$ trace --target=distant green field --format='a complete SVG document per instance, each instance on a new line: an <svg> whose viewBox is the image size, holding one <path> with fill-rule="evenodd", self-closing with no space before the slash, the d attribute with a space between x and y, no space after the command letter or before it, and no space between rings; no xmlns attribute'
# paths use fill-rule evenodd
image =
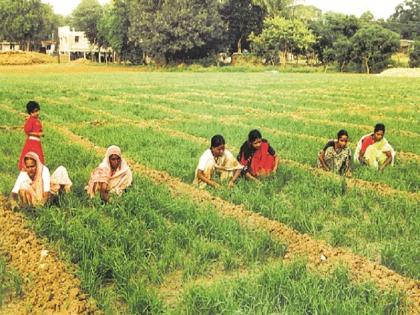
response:
<svg viewBox="0 0 420 315"><path fill-rule="evenodd" d="M275 73L160 73L121 72L115 69L105 72L49 72L0 73L0 148L3 158L0 162L0 189L4 195L8 194L17 175L17 161L24 142L23 130L11 128L23 124L23 118L12 110L23 113L27 100L39 100L46 133L43 143L47 164L51 170L62 164L68 168L74 183L74 191L64 203L63 209L48 207L30 218L37 232L59 246L67 260L78 265L78 274L86 291L97 299L102 309L111 314L119 309L129 313L143 312L206 313L329 313L398 313L402 308L397 293L380 294L372 286L351 283L344 270L339 269L326 278L308 271L301 262L284 267L280 261L288 246L274 240L266 233L246 230L234 220L221 219L208 205L198 205L184 197L173 198L164 186L151 183L147 178L138 173L134 186L126 195L106 206L88 202L83 191L91 170L100 162L99 156L48 127L60 125L102 147L116 144L135 161L191 183L198 159L215 133L222 133L235 154L251 129L259 128L282 159L278 173L268 178L258 188L242 179L234 189L209 190L214 195L288 225L296 230L376 261L405 276L420 280L420 215L419 211L420 159L420 79L388 78L362 75ZM376 122L383 122L387 129L386 136L397 152L397 164L381 173L355 166L353 170L353 183L360 178L354 188L343 179L315 174L317 152L342 128L349 130L352 149L360 137L370 132ZM172 282L183 283L183 290L174 298ZM245 269L249 271L241 278L228 276ZM220 279L203 286L200 278ZM275 295L280 288L285 295ZM251 306L249 299L252 295L255 299ZM269 305L275 299L279 305Z"/></svg>

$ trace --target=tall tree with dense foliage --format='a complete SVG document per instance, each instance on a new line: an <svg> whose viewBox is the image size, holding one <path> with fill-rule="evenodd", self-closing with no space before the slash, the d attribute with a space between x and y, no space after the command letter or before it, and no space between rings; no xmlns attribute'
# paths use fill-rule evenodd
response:
<svg viewBox="0 0 420 315"><path fill-rule="evenodd" d="M250 39L253 43L257 51L267 51L271 50L276 53L280 53L280 59L284 68L286 65L286 61L287 53L297 50L302 51L308 48L315 41L315 37L302 21L298 20L290 20L280 17L275 17L273 18L267 18L264 22L263 32L259 35L251 34Z"/></svg>
<svg viewBox="0 0 420 315"><path fill-rule="evenodd" d="M104 41L105 44L113 48L116 54L117 61L129 61L134 64L139 64L143 62L142 50L140 46L135 44L128 36L130 24L129 17L129 4L127 0L114 0L113 2L105 5L102 18L99 22L99 38Z"/></svg>
<svg viewBox="0 0 420 315"><path fill-rule="evenodd" d="M396 8L394 13L388 20L385 25L387 27L396 32L400 34L402 39L412 39L410 40L420 39L420 0L405 0L404 3L399 4Z"/></svg>
<svg viewBox="0 0 420 315"><path fill-rule="evenodd" d="M99 36L99 31L98 26L103 14L103 8L97 0L81 0L81 1L74 11L72 13L72 23L77 29L77 30L85 32L87 39L93 44L98 44Z"/></svg>
<svg viewBox="0 0 420 315"><path fill-rule="evenodd" d="M308 25L310 29L315 35L317 39L311 47L317 56L320 62L326 67L332 62L340 58L339 66L342 71L344 65L350 62L350 60L345 60L345 56L350 57L347 51L348 42L353 35L357 32L360 27L360 21L354 16L335 13L328 13L323 15L321 19L310 21Z"/></svg>
<svg viewBox="0 0 420 315"><path fill-rule="evenodd" d="M202 57L210 53L214 49L216 50L224 31L224 24L220 17L218 9L218 1L214 0L163 0L159 1L139 0L131 0L129 9L130 19L129 37L134 40L135 43L143 48L145 52L164 62L171 60L187 58L197 58Z"/></svg>
<svg viewBox="0 0 420 315"><path fill-rule="evenodd" d="M241 53L243 48L248 48L248 37L252 32L261 33L265 13L261 6L253 4L251 0L227 0L223 2L220 10L220 14L222 19L227 25L226 35L227 45L231 50Z"/></svg>
<svg viewBox="0 0 420 315"><path fill-rule="evenodd" d="M264 9L266 13L267 17L278 17L276 16L288 17L288 13L289 14L291 9L294 2L294 0L252 0L253 4L257 5Z"/></svg>
<svg viewBox="0 0 420 315"><path fill-rule="evenodd" d="M55 22L57 20L51 6L43 3L39 0L0 0L0 40L5 40L19 42L26 50L30 50L32 46L37 45L42 40L50 38L54 28L56 27Z"/></svg>
<svg viewBox="0 0 420 315"><path fill-rule="evenodd" d="M352 45L352 59L362 67L368 74L372 72L378 72L384 69L390 62L391 55L399 49L399 35L396 33L377 25L371 25L360 29L351 39Z"/></svg>

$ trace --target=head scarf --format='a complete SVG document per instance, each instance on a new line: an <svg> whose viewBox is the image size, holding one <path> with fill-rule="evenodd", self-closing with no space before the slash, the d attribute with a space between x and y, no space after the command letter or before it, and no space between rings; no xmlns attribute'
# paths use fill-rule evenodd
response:
<svg viewBox="0 0 420 315"><path fill-rule="evenodd" d="M132 174L127 162L123 159L121 154L121 150L118 146L112 145L107 150L104 158L100 165L92 172L88 185L86 188L88 193L90 197L94 197L96 192L94 189L95 183L104 183L108 184L108 188L110 192L114 192L118 195L122 193L124 189L131 185L132 179ZM109 159L111 155L118 155L121 159L121 163L119 168L112 174L112 171Z"/></svg>
<svg viewBox="0 0 420 315"><path fill-rule="evenodd" d="M36 165L36 171L35 176L31 183L28 183L24 190L28 191L31 204L35 205L40 204L42 203L44 191L43 182L42 176L43 168L44 167L40 160L39 156L36 153L32 152L27 152L29 153L25 154L24 159L25 161L25 158L29 158L35 161ZM24 170L27 171L26 168L26 163L25 166Z"/></svg>
<svg viewBox="0 0 420 315"><path fill-rule="evenodd" d="M72 182L69 177L68 173L65 167L63 166L59 166L52 175L50 181L50 189L51 193L56 194L60 191L60 186L64 186L64 190L65 192L69 192L71 188L72 184Z"/></svg>

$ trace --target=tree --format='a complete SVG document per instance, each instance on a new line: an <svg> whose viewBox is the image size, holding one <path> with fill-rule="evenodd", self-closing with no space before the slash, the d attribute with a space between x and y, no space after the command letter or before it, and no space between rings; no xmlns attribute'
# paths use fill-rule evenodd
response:
<svg viewBox="0 0 420 315"><path fill-rule="evenodd" d="M316 7L311 5L309 6L307 5L303 5L299 4L301 5L296 5L292 6L290 10L289 17L292 19L299 19L305 22L314 21L321 19L322 15L322 11Z"/></svg>
<svg viewBox="0 0 420 315"><path fill-rule="evenodd" d="M359 19L361 24L363 25L367 25L373 23L375 20L374 15L369 11L367 11L362 14L361 15Z"/></svg>
<svg viewBox="0 0 420 315"><path fill-rule="evenodd" d="M385 25L388 28L400 34L402 39L412 39L410 40L420 39L420 0L405 0L404 3L398 5L395 10L395 13L390 17Z"/></svg>
<svg viewBox="0 0 420 315"><path fill-rule="evenodd" d="M378 72L384 69L389 63L391 55L399 49L399 35L378 25L372 25L361 28L351 39L353 60L361 65L365 69L366 73L374 72Z"/></svg>
<svg viewBox="0 0 420 315"><path fill-rule="evenodd" d="M228 47L241 54L243 47L248 45L248 37L252 32L259 33L261 32L265 13L261 6L253 4L251 0L227 0L221 5L220 14L227 27L226 36L227 37Z"/></svg>
<svg viewBox="0 0 420 315"><path fill-rule="evenodd" d="M309 29L313 32L317 39L311 47L321 62L326 68L329 63L336 60L336 56L340 55L341 62L340 63L340 69L343 70L343 65L347 64L350 60L343 60L344 55L345 56L349 54L343 54L344 51L340 48L346 47L343 44L347 42L357 31L360 27L360 21L355 16L351 15L350 16L336 13L328 13L323 15L321 19L315 20L309 22ZM337 48L341 51L336 51Z"/></svg>
<svg viewBox="0 0 420 315"><path fill-rule="evenodd" d="M28 52L31 48L31 46L35 45L42 40L50 38L53 30L55 27L55 16L51 6L43 3L39 0L0 0L0 39L19 42Z"/></svg>
<svg viewBox="0 0 420 315"><path fill-rule="evenodd" d="M81 0L81 1L74 11L72 13L72 18L73 24L78 30L83 31L90 42L94 45L99 45L100 50L99 26L99 21L101 20L103 12L103 8L97 0Z"/></svg>
<svg viewBox="0 0 420 315"><path fill-rule="evenodd" d="M252 0L253 4L260 6L267 13L267 17L275 17L279 16L284 17L288 17L291 7L294 1L295 0Z"/></svg>
<svg viewBox="0 0 420 315"><path fill-rule="evenodd" d="M224 24L220 17L218 10L218 2L214 0L163 0L159 1L139 0L129 0L130 5L129 9L130 17L129 37L146 52L165 64L169 60L175 60L194 57L203 57L211 53L213 49L218 49L217 45L221 38L224 30Z"/></svg>
<svg viewBox="0 0 420 315"><path fill-rule="evenodd" d="M128 1L124 0L114 0L113 3L105 5L102 18L99 22L99 28L98 26L100 42L101 40L104 45L112 47L116 54L118 61L124 60L125 61L129 61L134 64L138 64L142 63L142 48L129 39L128 34L130 25Z"/></svg>
<svg viewBox="0 0 420 315"><path fill-rule="evenodd" d="M297 50L303 51L309 47L315 41L315 37L304 24L302 21L296 20L292 21L281 17L276 17L272 18L267 18L264 22L263 32L258 36L253 33L250 35L250 39L254 46L257 52L261 54L261 52L272 50L276 53L280 53L280 59L284 68L286 65L286 59L287 53Z"/></svg>
<svg viewBox="0 0 420 315"><path fill-rule="evenodd" d="M420 41L416 41L414 45L413 51L410 52L409 66L414 68L415 67L420 67Z"/></svg>

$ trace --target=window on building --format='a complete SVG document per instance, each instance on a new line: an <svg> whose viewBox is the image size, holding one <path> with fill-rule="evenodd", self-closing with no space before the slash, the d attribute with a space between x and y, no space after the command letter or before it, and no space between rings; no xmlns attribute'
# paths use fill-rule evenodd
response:
<svg viewBox="0 0 420 315"><path fill-rule="evenodd" d="M75 43L78 43L79 41L79 36L75 36Z"/></svg>
<svg viewBox="0 0 420 315"><path fill-rule="evenodd" d="M46 49L47 47L47 50L51 50L51 45L47 45Z"/></svg>
<svg viewBox="0 0 420 315"><path fill-rule="evenodd" d="M15 48L15 44L14 43L10 43L10 48L9 46L10 50L14 50Z"/></svg>

